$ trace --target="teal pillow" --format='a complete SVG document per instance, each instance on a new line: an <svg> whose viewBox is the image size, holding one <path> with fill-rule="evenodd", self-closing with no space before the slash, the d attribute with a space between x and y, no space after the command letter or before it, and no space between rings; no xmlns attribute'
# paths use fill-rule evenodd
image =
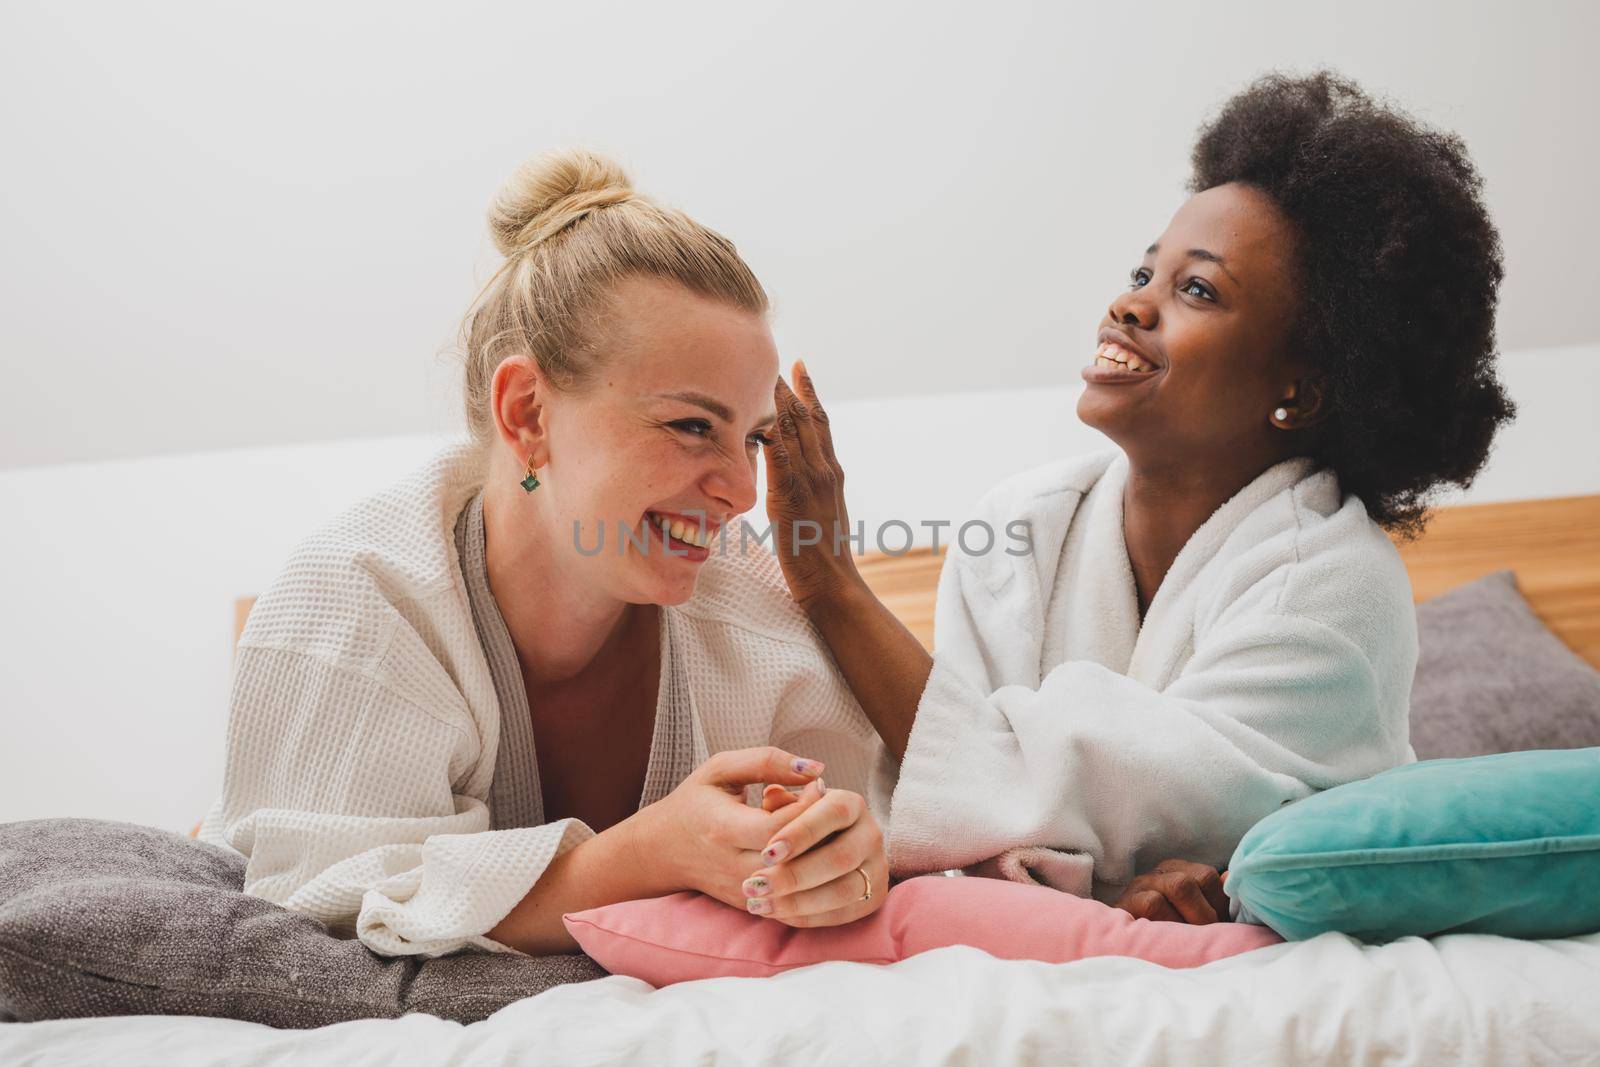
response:
<svg viewBox="0 0 1600 1067"><path fill-rule="evenodd" d="M1600 930L1600 748L1515 752L1408 764L1316 794L1286 806L1259 822L1243 837L1230 862L1225 892L1240 903L1240 917L1262 922L1292 941L1335 930L1371 942L1455 932L1475 932L1525 938L1555 938Z"/></svg>

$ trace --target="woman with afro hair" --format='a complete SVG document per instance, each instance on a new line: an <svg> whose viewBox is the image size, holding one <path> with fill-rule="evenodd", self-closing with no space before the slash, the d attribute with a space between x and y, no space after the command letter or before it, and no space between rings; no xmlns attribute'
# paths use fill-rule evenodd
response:
<svg viewBox="0 0 1600 1067"><path fill-rule="evenodd" d="M779 435L768 449L769 504L784 574L888 748L902 760L887 827L893 873L959 868L1050 884L1152 918L1205 923L1230 917L1219 871L1249 827L1285 803L1417 759L1408 739L1409 694L1418 650L1410 581L1389 535L1415 536L1436 488L1470 483L1514 409L1495 378L1494 312L1502 268L1499 238L1481 199L1481 182L1461 141L1371 99L1354 83L1324 71L1307 77L1265 76L1228 101L1196 141L1189 198L1139 260L1097 326L1076 414L1118 448L1057 461L1008 479L986 494L977 516L998 539L971 525L942 565L932 656L866 588L849 554L793 536L799 519L851 532L825 414L802 364L795 367L797 394L778 382ZM1002 531L1027 534L1025 552Z"/></svg>

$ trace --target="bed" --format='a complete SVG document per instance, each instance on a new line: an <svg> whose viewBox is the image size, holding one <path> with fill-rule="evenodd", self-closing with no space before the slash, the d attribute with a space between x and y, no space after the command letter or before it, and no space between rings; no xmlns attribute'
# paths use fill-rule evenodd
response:
<svg viewBox="0 0 1600 1067"><path fill-rule="evenodd" d="M352 1022L306 1031L276 1030L250 1023L193 1017L138 1016L0 1025L0 1063L297 1063L339 1065L404 1062L602 1063L626 1061L918 1063L987 1061L1206 1065L1343 1063L1600 1064L1600 934L1527 942L1484 935L1451 935L1368 947L1338 933L1270 947L1181 972L1122 957L1059 965L997 960L965 946L934 951L885 967L831 962L765 979L720 978L656 989L622 976L560 987L511 1005L468 1027L427 1015ZM1600 495L1442 509L1421 540L1400 546L1419 601L1496 570L1511 568L1539 618L1588 662L1600 668ZM863 561L866 578L917 635L929 645L938 558L918 552ZM246 598L237 607L239 626L250 608Z"/></svg>

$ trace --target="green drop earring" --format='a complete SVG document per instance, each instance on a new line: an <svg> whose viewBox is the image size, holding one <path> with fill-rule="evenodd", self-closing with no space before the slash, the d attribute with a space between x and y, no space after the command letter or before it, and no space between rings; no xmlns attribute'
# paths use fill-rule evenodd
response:
<svg viewBox="0 0 1600 1067"><path fill-rule="evenodd" d="M527 463L526 476L520 483L525 490L530 493L539 487L540 483L535 470L532 456L530 456Z"/></svg>

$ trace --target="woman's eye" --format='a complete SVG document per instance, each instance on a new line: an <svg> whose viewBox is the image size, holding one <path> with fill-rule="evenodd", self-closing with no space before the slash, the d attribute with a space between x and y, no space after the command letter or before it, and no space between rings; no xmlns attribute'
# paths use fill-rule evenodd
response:
<svg viewBox="0 0 1600 1067"><path fill-rule="evenodd" d="M1211 300L1215 299L1209 288L1197 279L1192 278L1185 285L1181 291L1204 299Z"/></svg>
<svg viewBox="0 0 1600 1067"><path fill-rule="evenodd" d="M1134 269L1130 274L1131 287L1141 287L1150 281L1150 272L1143 267Z"/></svg>
<svg viewBox="0 0 1600 1067"><path fill-rule="evenodd" d="M701 419L685 419L676 421L670 424L675 428L698 437L705 437L710 434L711 426L707 420Z"/></svg>

